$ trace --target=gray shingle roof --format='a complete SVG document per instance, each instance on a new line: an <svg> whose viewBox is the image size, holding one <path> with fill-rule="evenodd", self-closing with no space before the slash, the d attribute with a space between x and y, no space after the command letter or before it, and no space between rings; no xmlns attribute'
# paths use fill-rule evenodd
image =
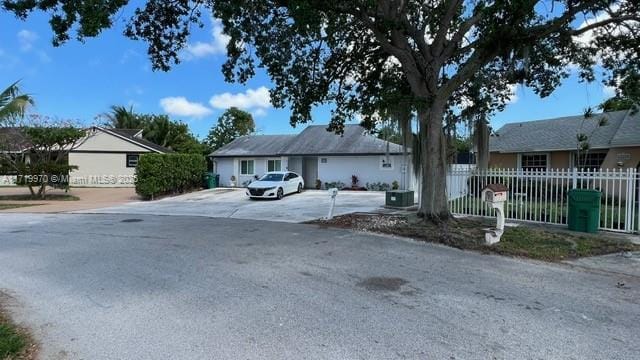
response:
<svg viewBox="0 0 640 360"><path fill-rule="evenodd" d="M280 154L282 149L297 135L250 135L240 137L210 154L212 156L220 157L239 156L276 156Z"/></svg>
<svg viewBox="0 0 640 360"><path fill-rule="evenodd" d="M367 133L361 125L345 125L344 134L340 135L326 131L326 125L310 125L298 135L263 135L247 136L239 138L212 153L211 156L216 157L241 156L283 156L306 155L346 155L385 154L387 150L387 142ZM388 152L397 154L402 152L402 146L390 143Z"/></svg>
<svg viewBox="0 0 640 360"><path fill-rule="evenodd" d="M503 153L566 150L574 150L577 146L577 133L592 134L589 141L591 148L609 148L615 146L640 146L640 115L630 115L627 110L600 114L596 114L585 120L583 115L507 124L498 130L495 136L490 137L490 151ZM598 127L598 122L603 116L608 120L606 125Z"/></svg>
<svg viewBox="0 0 640 360"><path fill-rule="evenodd" d="M127 141L149 148L157 152L162 153L168 153L173 152L172 150L163 146L154 143L141 137L134 136L142 130L138 129L127 129L105 128L100 128L103 130L114 133L122 137L126 138Z"/></svg>

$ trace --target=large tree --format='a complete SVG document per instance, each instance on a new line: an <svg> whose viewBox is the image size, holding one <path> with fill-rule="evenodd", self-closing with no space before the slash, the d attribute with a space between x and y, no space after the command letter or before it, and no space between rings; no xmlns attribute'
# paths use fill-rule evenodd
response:
<svg viewBox="0 0 640 360"><path fill-rule="evenodd" d="M166 70L179 61L179 52L186 44L191 23L199 23L202 9L208 8L222 21L225 31L231 38L227 48L229 59L222 69L227 79L244 82L254 75L256 66L265 67L274 83L271 95L274 106L291 106L291 124L311 122L311 111L315 105L329 103L334 107L329 129L341 132L345 119L357 114L370 117L380 100L389 94L389 84L395 81L410 88L409 100L417 113L422 182L420 214L439 219L449 217L445 188L446 154L443 126L445 117L455 100L479 72L493 74L482 87L491 93L513 83L523 83L545 97L569 74L571 66L577 66L584 80L595 80L594 69L598 66L610 77L618 77L628 65L638 63L640 7L637 0L432 0L358 0L232 0L204 1L176 0L172 1L148 1L136 10L125 32L128 37L147 40L154 68ZM93 36L111 25L111 18L126 1L122 0L85 1L3 0L4 7L25 18L34 9L52 11L52 26L57 44L68 39L70 30L77 28L77 37Z"/></svg>
<svg viewBox="0 0 640 360"><path fill-rule="evenodd" d="M229 143L239 137L253 133L255 130L255 124L252 115L247 112L234 107L231 107L224 112L218 119L217 124L211 128L205 142L213 151Z"/></svg>

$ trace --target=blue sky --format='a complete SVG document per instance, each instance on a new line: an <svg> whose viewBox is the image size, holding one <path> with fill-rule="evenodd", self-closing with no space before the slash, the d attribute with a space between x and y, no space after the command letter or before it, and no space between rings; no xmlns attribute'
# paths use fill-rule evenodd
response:
<svg viewBox="0 0 640 360"><path fill-rule="evenodd" d="M20 79L24 91L33 95L37 101L34 112L61 119L73 119L88 124L93 123L96 116L107 111L111 105L133 106L136 111L146 113L165 113L188 124L196 135L203 137L227 106L237 106L253 113L260 133L268 134L297 132L289 124L289 113L287 109L274 109L268 102L266 91L272 85L265 72L261 71L245 85L226 83L221 73L221 65L225 60L224 43L225 39L218 24L211 22L194 33L181 63L168 72L152 72L144 43L129 40L122 36L122 24L82 43L73 40L58 48L51 46L52 34L45 16L37 12L24 22L4 12L0 13L0 87ZM494 115L491 126L498 128L508 122L532 120L582 113L584 108L597 105L604 99L612 95L612 91L598 82L590 84L579 83L576 77L571 77L548 98L541 99L528 88L515 87L515 96L504 112ZM314 111L314 124L328 123L329 113L325 106Z"/></svg>

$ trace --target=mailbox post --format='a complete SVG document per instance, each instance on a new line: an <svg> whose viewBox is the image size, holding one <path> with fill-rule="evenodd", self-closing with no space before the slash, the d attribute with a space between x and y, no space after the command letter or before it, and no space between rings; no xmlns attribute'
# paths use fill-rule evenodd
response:
<svg viewBox="0 0 640 360"><path fill-rule="evenodd" d="M327 220L331 220L333 218L333 214L335 205L336 197L338 193L338 189L336 188L330 188L332 189L328 189L328 194L329 194L331 198L331 202L329 212L327 218Z"/></svg>
<svg viewBox="0 0 640 360"><path fill-rule="evenodd" d="M491 245L499 242L504 230L505 221L504 204L507 200L508 188L502 184L488 184L482 191L482 200L488 203L492 208L496 210L497 221L496 228L486 229L485 238L486 243Z"/></svg>

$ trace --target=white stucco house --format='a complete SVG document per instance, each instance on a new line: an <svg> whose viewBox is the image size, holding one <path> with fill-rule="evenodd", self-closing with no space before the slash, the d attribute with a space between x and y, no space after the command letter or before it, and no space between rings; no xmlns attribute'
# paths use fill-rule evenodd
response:
<svg viewBox="0 0 640 360"><path fill-rule="evenodd" d="M142 130L136 129L115 129L100 127L86 128L86 135L68 154L68 164L78 166L77 170L71 171L68 177L68 182L71 187L135 187L135 169L140 155L146 153L164 153L172 151L142 138ZM19 128L5 128L0 130L0 138L4 137L11 140L13 148L4 150L16 155L24 157L25 161L29 161L29 152L32 147L28 140L21 132ZM0 174L0 185L15 185L17 177L11 174Z"/></svg>
<svg viewBox="0 0 640 360"><path fill-rule="evenodd" d="M348 186L352 184L352 175L358 176L360 186L364 186L368 183L385 183L390 185L396 180L401 187L412 188L414 183L409 158L405 164L402 146L385 141L372 135L360 125L345 125L344 133L340 135L327 131L325 125L309 126L297 135L251 135L241 137L210 154L214 166L214 170L220 177L220 186L240 186L267 172L286 170L297 172L303 176L306 188L316 188L317 179L323 184L330 182L341 182Z"/></svg>

